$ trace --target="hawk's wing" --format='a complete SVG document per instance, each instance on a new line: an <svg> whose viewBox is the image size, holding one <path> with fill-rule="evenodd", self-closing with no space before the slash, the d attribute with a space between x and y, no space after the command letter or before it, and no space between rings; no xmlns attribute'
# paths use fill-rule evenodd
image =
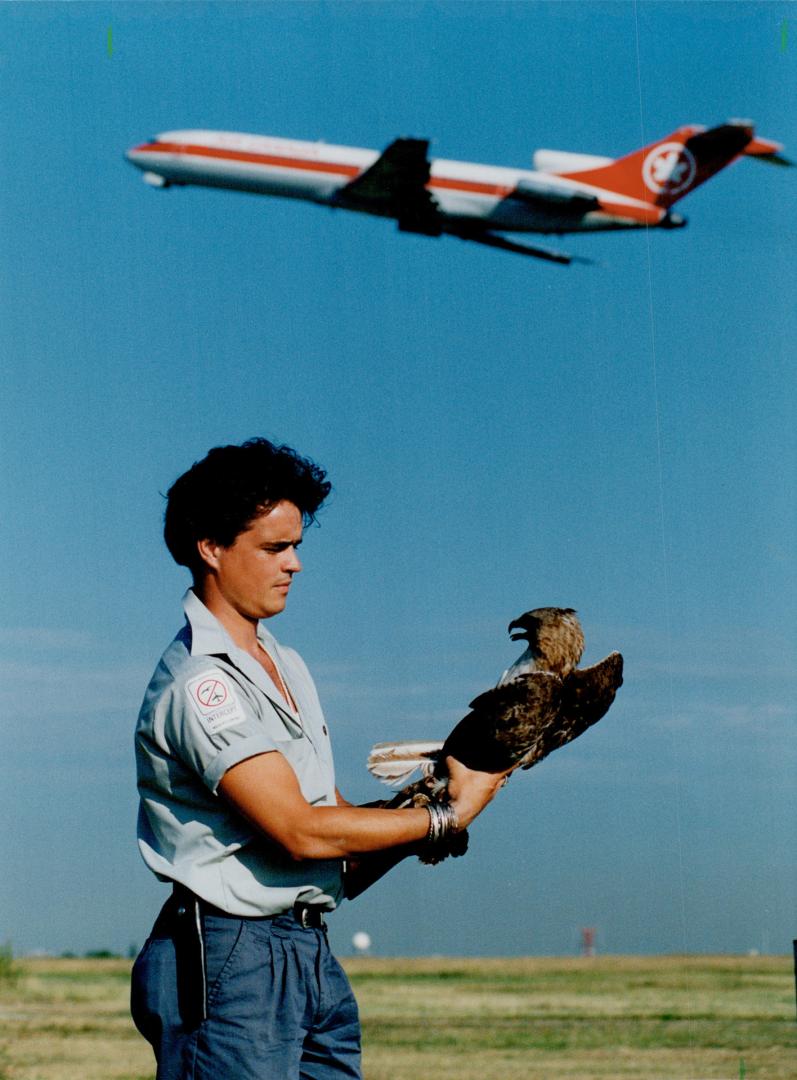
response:
<svg viewBox="0 0 797 1080"><path fill-rule="evenodd" d="M563 685L558 676L537 672L522 677L483 693L471 702L471 712L459 722L449 735L440 754L441 761L450 754L469 768L487 772L501 772L512 767L539 745L547 730L555 721L560 710Z"/></svg>
<svg viewBox="0 0 797 1080"><path fill-rule="evenodd" d="M529 768L555 749L570 742L603 717L613 702L617 691L622 684L623 660L621 654L615 652L588 668L574 670L564 681L558 720L543 733L538 745L520 763L522 768Z"/></svg>

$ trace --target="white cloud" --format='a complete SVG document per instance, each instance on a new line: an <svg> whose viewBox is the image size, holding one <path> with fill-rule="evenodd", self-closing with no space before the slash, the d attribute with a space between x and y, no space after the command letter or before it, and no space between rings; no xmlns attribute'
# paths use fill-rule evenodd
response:
<svg viewBox="0 0 797 1080"><path fill-rule="evenodd" d="M770 679L794 679L794 667L787 664L762 665L753 663L742 663L736 658L715 659L711 658L700 659L691 654L687 660L682 649L679 653L674 653L670 660L656 659L635 660L632 671L639 677L645 675L670 676L677 679L692 678L719 680L741 678Z"/></svg>
<svg viewBox="0 0 797 1080"><path fill-rule="evenodd" d="M25 627L0 627L0 645L40 649L86 650L96 645L96 640L92 634L87 631L71 628Z"/></svg>
<svg viewBox="0 0 797 1080"><path fill-rule="evenodd" d="M701 703L693 702L674 710L671 716L658 718L662 729L696 729L714 737L719 737L723 734L745 732L767 737L780 737L793 731L797 713L793 707L782 702L740 703Z"/></svg>
<svg viewBox="0 0 797 1080"><path fill-rule="evenodd" d="M106 710L131 710L136 714L151 672L139 665L116 665L92 666L59 660L59 663L0 661L0 685L4 689L0 698L0 710L5 726L19 718L84 714Z"/></svg>

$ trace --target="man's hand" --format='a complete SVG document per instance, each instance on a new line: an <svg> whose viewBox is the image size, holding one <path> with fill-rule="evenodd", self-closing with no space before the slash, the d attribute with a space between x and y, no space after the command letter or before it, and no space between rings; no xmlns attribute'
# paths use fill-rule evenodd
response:
<svg viewBox="0 0 797 1080"><path fill-rule="evenodd" d="M449 776L448 792L450 800L457 814L460 828L465 829L493 798L504 782L505 778L511 770L498 773L488 773L469 769L455 758L448 756L445 761Z"/></svg>

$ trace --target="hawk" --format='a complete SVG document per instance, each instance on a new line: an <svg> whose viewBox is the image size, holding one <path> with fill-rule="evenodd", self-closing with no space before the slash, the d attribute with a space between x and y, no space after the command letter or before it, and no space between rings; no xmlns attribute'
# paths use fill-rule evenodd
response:
<svg viewBox="0 0 797 1080"><path fill-rule="evenodd" d="M470 711L454 728L444 742L393 742L374 745L367 763L370 773L392 786L405 784L416 770L421 769L422 779L406 786L384 806L397 807L423 804L431 798L444 799L448 780L445 759L450 755L472 769L493 773L532 767L554 750L576 738L605 714L622 682L623 657L616 651L590 667L578 669L584 646L584 636L574 608L547 607L530 610L511 622L507 628L512 640L525 640L528 648L502 676L495 687L478 696L470 703Z"/></svg>

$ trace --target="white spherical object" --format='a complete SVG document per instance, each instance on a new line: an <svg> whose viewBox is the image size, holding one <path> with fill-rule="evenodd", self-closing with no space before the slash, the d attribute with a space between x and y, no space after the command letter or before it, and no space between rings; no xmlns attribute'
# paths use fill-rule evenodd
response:
<svg viewBox="0 0 797 1080"><path fill-rule="evenodd" d="M369 934L364 931L359 931L354 933L352 940L352 944L355 950L359 952L366 952L371 946L372 940Z"/></svg>

